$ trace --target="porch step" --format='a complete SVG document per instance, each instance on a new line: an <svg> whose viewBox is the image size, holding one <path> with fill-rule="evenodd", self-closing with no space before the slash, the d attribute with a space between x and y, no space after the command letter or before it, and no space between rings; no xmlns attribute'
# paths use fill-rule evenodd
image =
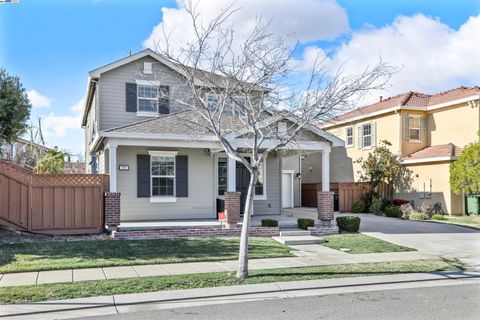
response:
<svg viewBox="0 0 480 320"><path fill-rule="evenodd" d="M309 236L311 235L311 231L305 230L292 230L287 231L283 230L284 231L280 231L279 235L281 236L279 237L297 236Z"/></svg>
<svg viewBox="0 0 480 320"><path fill-rule="evenodd" d="M280 243L287 245L303 245L316 244L323 243L324 239L322 238L309 235L305 235L307 236L285 236L273 237L274 240Z"/></svg>

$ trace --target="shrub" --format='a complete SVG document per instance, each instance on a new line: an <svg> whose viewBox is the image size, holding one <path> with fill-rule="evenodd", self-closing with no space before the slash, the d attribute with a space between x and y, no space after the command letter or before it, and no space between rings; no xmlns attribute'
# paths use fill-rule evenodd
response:
<svg viewBox="0 0 480 320"><path fill-rule="evenodd" d="M421 212L430 216L433 211L433 205L430 201L426 200L424 201L423 201L419 208L420 212Z"/></svg>
<svg viewBox="0 0 480 320"><path fill-rule="evenodd" d="M354 216L344 216L342 217L337 217L336 219L337 225L341 231L350 232L358 232L359 230L361 218Z"/></svg>
<svg viewBox="0 0 480 320"><path fill-rule="evenodd" d="M382 202L381 199L377 198L374 198L372 201L371 206L370 204L369 211L370 213L374 213L376 215L381 215L382 211L381 213Z"/></svg>
<svg viewBox="0 0 480 320"><path fill-rule="evenodd" d="M365 202L362 200L357 200L352 203L352 212L355 213L361 213L365 212Z"/></svg>
<svg viewBox="0 0 480 320"><path fill-rule="evenodd" d="M409 200L403 199L393 199L393 204L397 206L400 206L404 204L409 204L410 202Z"/></svg>
<svg viewBox="0 0 480 320"><path fill-rule="evenodd" d="M386 207L384 211L386 216L388 217L397 218L401 218L402 216L402 211L400 207L395 205L390 205Z"/></svg>
<svg viewBox="0 0 480 320"><path fill-rule="evenodd" d="M385 212L385 210L387 207L392 205L393 204L392 200L388 199L382 199L381 206L381 212Z"/></svg>
<svg viewBox="0 0 480 320"><path fill-rule="evenodd" d="M262 219L261 222L262 227L278 227L278 221L273 219Z"/></svg>
<svg viewBox="0 0 480 320"><path fill-rule="evenodd" d="M405 203L407 204L402 204L400 207L401 213L402 211L402 216L401 218L405 220L408 220L410 215L413 213L413 208L410 203Z"/></svg>
<svg viewBox="0 0 480 320"><path fill-rule="evenodd" d="M447 220L447 219L444 215L440 214L434 214L431 218L431 219L436 220Z"/></svg>
<svg viewBox="0 0 480 320"><path fill-rule="evenodd" d="M299 219L297 220L299 228L304 230L308 230L308 227L314 227L314 220L312 219Z"/></svg>
<svg viewBox="0 0 480 320"><path fill-rule="evenodd" d="M429 219L429 218L428 214L421 212L414 212L410 214L409 217L410 220L425 220Z"/></svg>

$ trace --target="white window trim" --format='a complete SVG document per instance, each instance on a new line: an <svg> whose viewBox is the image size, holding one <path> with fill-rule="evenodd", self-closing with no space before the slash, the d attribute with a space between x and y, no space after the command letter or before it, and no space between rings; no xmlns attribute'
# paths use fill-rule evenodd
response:
<svg viewBox="0 0 480 320"><path fill-rule="evenodd" d="M374 146L374 144L372 140L373 133L372 132L372 126L373 122L369 122L361 125L362 135L362 150L369 150L373 148ZM365 137L364 132L364 126L367 126L365 125L370 125L370 135L366 135L371 137L371 145L369 146L365 146L364 142Z"/></svg>
<svg viewBox="0 0 480 320"><path fill-rule="evenodd" d="M218 158L228 158L228 156L223 154L219 155L214 158L215 163L214 167L215 173L214 171L215 187L215 197L219 199L224 199L224 196L219 195L218 192ZM266 177L267 169L266 171L267 163L267 157L263 157L264 164L264 168L263 172L265 179L263 186L263 195L254 195L254 201L258 200L259 201L263 200L267 200L266 183L267 185ZM242 154L245 156L249 156L249 154ZM228 180L228 176L227 174L227 178ZM227 183L228 185L228 181L227 179Z"/></svg>
<svg viewBox="0 0 480 320"><path fill-rule="evenodd" d="M224 199L224 195L220 195L218 191L219 191L219 187L218 180L219 176L218 173L218 163L220 158L223 158L227 160L227 190L228 188L228 156L226 155L220 155L215 158L215 172L214 176L215 182L215 192L216 198L220 199Z"/></svg>
<svg viewBox="0 0 480 320"><path fill-rule="evenodd" d="M174 172L173 179L174 177L173 184L173 196L164 196L160 195L156 196L153 196L153 178L158 176L152 176L152 162L150 158L150 190L151 194L150 198L150 203L174 202L178 201L177 200L176 193L176 162L175 157L178 153L178 151L166 151L148 150L149 155L152 157L158 156L169 157L174 157ZM172 177L170 176L161 176L164 177Z"/></svg>
<svg viewBox="0 0 480 320"><path fill-rule="evenodd" d="M146 116L150 117L154 114L158 116L159 112L159 83L158 81L154 81L136 80L137 86L137 116ZM145 86L152 87L156 88L157 93L155 98L144 97L140 97L139 94L139 86ZM140 111L139 108L140 103L138 102L141 100L148 100L155 101L157 106L155 111Z"/></svg>
<svg viewBox="0 0 480 320"><path fill-rule="evenodd" d="M346 138L345 141L345 146L348 148L354 147L355 136L354 133L354 126L347 126L345 129ZM351 129L352 131L352 136L351 134L352 139L352 143L350 144L348 144L348 129Z"/></svg>
<svg viewBox="0 0 480 320"><path fill-rule="evenodd" d="M408 115L408 122L409 120L408 127L409 129L408 134L408 141L414 143L420 143L424 142L421 139L421 130L422 124L421 122L423 117L422 116L422 115L421 115L412 114ZM412 130L411 126L410 125L410 118L417 118L419 121L419 126L418 128L414 128L414 130L418 129L419 135L419 139L412 139L410 135L410 130Z"/></svg>
<svg viewBox="0 0 480 320"><path fill-rule="evenodd" d="M215 97L216 97L218 101L219 100L219 96L218 94L210 93L206 93L205 96L205 100L207 108L207 109L211 111L209 107L209 98L210 96Z"/></svg>

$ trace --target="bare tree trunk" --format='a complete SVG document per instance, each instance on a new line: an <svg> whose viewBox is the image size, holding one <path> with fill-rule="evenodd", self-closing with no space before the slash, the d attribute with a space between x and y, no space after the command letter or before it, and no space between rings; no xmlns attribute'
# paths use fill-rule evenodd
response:
<svg viewBox="0 0 480 320"><path fill-rule="evenodd" d="M250 218L253 212L253 203L255 191L255 187L258 175L258 168L254 168L253 172L251 174L249 186L248 190L247 195L243 220L240 242L239 254L239 258L237 272L236 277L239 279L245 279L248 275L248 240L250 225Z"/></svg>

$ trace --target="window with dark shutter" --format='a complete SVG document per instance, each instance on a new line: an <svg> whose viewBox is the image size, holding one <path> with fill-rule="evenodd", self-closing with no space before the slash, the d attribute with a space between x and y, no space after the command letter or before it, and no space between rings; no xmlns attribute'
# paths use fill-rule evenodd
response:
<svg viewBox="0 0 480 320"><path fill-rule="evenodd" d="M126 111L129 112L137 112L137 84L135 83L126 83Z"/></svg>
<svg viewBox="0 0 480 320"><path fill-rule="evenodd" d="M169 112L169 86L159 86L159 105L158 110L160 114L168 114Z"/></svg>
<svg viewBox="0 0 480 320"><path fill-rule="evenodd" d="M188 156L181 155L176 157L176 197L188 197Z"/></svg>
<svg viewBox="0 0 480 320"><path fill-rule="evenodd" d="M142 198L149 198L151 195L150 187L151 183L150 178L150 155L137 155L137 197Z"/></svg>

